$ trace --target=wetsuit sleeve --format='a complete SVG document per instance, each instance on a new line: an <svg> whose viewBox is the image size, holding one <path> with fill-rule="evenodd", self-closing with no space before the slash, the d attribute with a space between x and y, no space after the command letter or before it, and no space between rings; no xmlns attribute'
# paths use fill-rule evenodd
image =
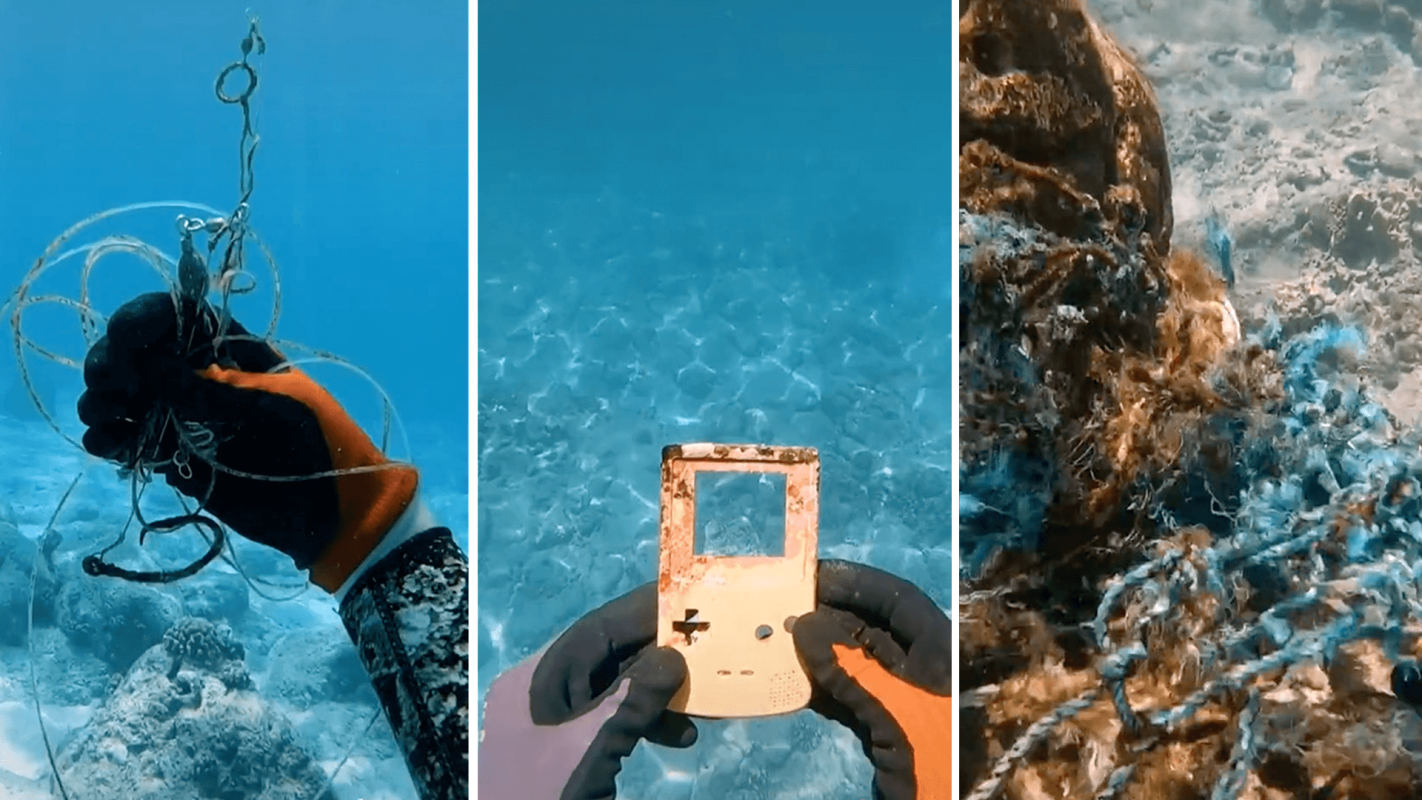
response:
<svg viewBox="0 0 1422 800"><path fill-rule="evenodd" d="M341 599L339 613L367 671L405 758L421 800L446 800L469 797L468 632L468 561L447 528L437 527L411 537L358 576Z"/></svg>

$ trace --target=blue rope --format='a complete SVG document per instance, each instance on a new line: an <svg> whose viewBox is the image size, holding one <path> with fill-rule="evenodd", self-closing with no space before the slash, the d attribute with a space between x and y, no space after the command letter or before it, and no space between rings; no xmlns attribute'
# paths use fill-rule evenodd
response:
<svg viewBox="0 0 1422 800"><path fill-rule="evenodd" d="M1257 757L1254 724L1259 711L1260 699L1258 691L1253 689L1249 694L1245 707L1239 718L1239 732L1232 755L1230 767L1215 785L1211 800L1235 800L1243 789L1250 769Z"/></svg>
<svg viewBox="0 0 1422 800"><path fill-rule="evenodd" d="M1029 727L1018 739L1008 751L1001 756L989 776L964 800L991 800L1001 789L1007 777L1019 762L1034 748L1043 741L1057 726L1095 704L1100 694L1100 689L1094 687L1062 704Z"/></svg>
<svg viewBox="0 0 1422 800"><path fill-rule="evenodd" d="M1179 561L1182 555L1179 551L1173 550L1160 558L1138 566L1116 580L1108 587L1099 605L1093 628L1098 646L1104 648L1108 646L1107 635L1107 623L1110 615L1119 599L1127 590L1144 584L1151 574L1169 569Z"/></svg>
<svg viewBox="0 0 1422 800"><path fill-rule="evenodd" d="M1262 433L1238 433L1235 473L1213 486L1239 486L1233 497L1211 495L1209 508L1215 520L1226 519L1208 548L1171 550L1108 581L1090 627L1098 648L1100 684L1045 714L1025 730L966 800L989 800L1001 791L1008 776L1065 721L1108 696L1126 732L1146 743L1174 731L1223 695L1248 693L1238 716L1232 757L1214 783L1211 800L1234 800L1259 760L1261 720L1274 712L1253 683L1267 674L1310 661L1329 662L1343 645L1363 639L1379 641L1386 656L1397 659L1410 630L1422 626L1422 435L1394 436L1387 413L1363 392L1334 377L1322 360L1333 352L1367 345L1360 330L1328 325L1285 339L1276 317L1250 339L1276 353L1283 377L1284 401L1263 411ZM972 520L963 523L964 547L980 554L1004 547L1034 547L1041 535L1040 516L1054 470L1039 466L1027 481L1024 463L1016 455L996 458L963 474L964 492L975 486ZM1189 695L1165 708L1134 708L1126 690L1126 675L1140 664L1171 655L1160 648L1182 646L1199 653L1199 678ZM1029 229L961 212L964 275L975 259L975 247L990 245L1004 258L1029 257L1044 239ZM1095 796L1114 798L1136 773L1134 763L1119 763ZM1172 520L1192 521L1189 512L1156 504L1145 511L1168 531ZM1014 355L1002 363L1027 387L1035 374ZM1256 613L1242 611L1242 589L1268 604ZM974 331L972 338L981 344L992 341L991 331ZM1014 509L1005 502L1013 496L1032 499ZM1123 614L1128 623L1113 634L1111 624ZM1002 515L985 513L985 505L1003 509ZM1015 343L1001 343L1005 354Z"/></svg>
<svg viewBox="0 0 1422 800"><path fill-rule="evenodd" d="M1128 764L1115 769L1103 789L1096 796L1096 800L1113 800L1120 791L1129 781L1134 774L1136 768L1134 764Z"/></svg>
<svg viewBox="0 0 1422 800"><path fill-rule="evenodd" d="M1370 405L1361 393L1339 394L1333 400L1359 424L1354 430L1330 430L1319 411L1331 388L1313 363L1331 347L1361 340L1323 328L1287 343L1286 385L1292 422L1277 446L1291 477L1284 480L1261 479L1243 492L1232 534L1189 556L1177 549L1139 565L1108 583L1091 626L1101 652L1101 691L1109 697L1125 730L1138 737L1152 728L1175 730L1220 695L1245 690L1259 676L1309 660L1330 660L1342 645L1361 638L1377 639L1391 658L1399 653L1406 623L1415 622L1422 602L1422 457L1371 431L1378 415L1366 413ZM1214 633L1195 642L1207 680L1175 706L1143 712L1133 707L1124 686L1128 670L1152 655L1139 636L1152 623L1168 630L1173 622L1185 620L1181 601L1202 591L1214 592L1222 602ZM1240 716L1236 752L1213 790L1219 800L1237 797L1259 747L1254 727L1260 713L1258 691L1250 688L1250 702ZM1231 621L1235 588L1247 568L1271 572L1284 592L1252 622L1237 624ZM1080 712L1081 697L1039 720L997 764L992 776L969 800L986 800L1024 755L1062 721ZM1126 605L1137 610L1127 636L1130 641L1112 642L1109 621ZM1319 549L1341 530L1348 556L1341 565ZM1118 767L1102 793L1112 797L1133 774L1129 764ZM1304 613L1332 615L1331 620L1312 630L1299 629L1296 622ZM1371 498L1377 499L1371 522L1346 508ZM1384 494L1389 485L1400 498L1395 504ZM1327 499L1308 503L1309 490ZM1258 655L1260 646L1273 651Z"/></svg>

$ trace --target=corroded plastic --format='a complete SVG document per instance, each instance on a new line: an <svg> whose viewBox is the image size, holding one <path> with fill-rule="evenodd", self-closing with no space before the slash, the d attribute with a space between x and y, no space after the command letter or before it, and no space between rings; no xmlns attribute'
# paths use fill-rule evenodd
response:
<svg viewBox="0 0 1422 800"><path fill-rule="evenodd" d="M783 714L807 707L812 685L794 647L790 628L796 618L815 609L820 468L816 449L724 444L686 444L665 447L662 458L658 645L675 647L685 658L690 676L670 705L671 710L699 717L738 718ZM697 472L777 473L785 476L785 532L783 556L712 556L695 553L696 479Z"/></svg>

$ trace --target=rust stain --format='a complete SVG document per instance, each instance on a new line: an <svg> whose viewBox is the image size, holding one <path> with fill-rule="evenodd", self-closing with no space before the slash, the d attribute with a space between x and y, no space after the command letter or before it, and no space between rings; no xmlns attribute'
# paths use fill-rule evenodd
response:
<svg viewBox="0 0 1422 800"><path fill-rule="evenodd" d="M669 445L662 449L660 507L660 541L658 591L668 601L660 605L662 615L676 611L674 598L697 587L718 585L739 574L752 581L763 576L762 570L787 562L799 562L811 576L817 555L820 472L817 448L702 443ZM786 475L784 550L781 556L713 557L695 553L696 475L702 471L717 472L777 473Z"/></svg>

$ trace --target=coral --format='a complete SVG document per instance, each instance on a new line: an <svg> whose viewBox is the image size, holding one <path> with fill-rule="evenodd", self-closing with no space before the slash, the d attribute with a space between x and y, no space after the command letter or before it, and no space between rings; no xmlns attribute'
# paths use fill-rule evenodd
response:
<svg viewBox="0 0 1422 800"><path fill-rule="evenodd" d="M6 518L9 514L0 509L0 645L17 646L24 644L27 635L31 600L31 587L32 575L35 580L33 608L37 622L46 622L52 617L55 589L53 574L42 558L40 571L35 575L36 549L34 543L22 534L16 525Z"/></svg>
<svg viewBox="0 0 1422 800"><path fill-rule="evenodd" d="M320 768L298 744L290 723L255 693L242 661L242 649L228 630L199 618L184 618L165 633L161 644L150 648L132 665L92 718L62 748L56 757L71 797L123 797L138 800L176 800L180 798L283 800L310 798L329 800L334 797Z"/></svg>
<svg viewBox="0 0 1422 800"><path fill-rule="evenodd" d="M1319 251L1306 258L1297 276L1278 282L1268 294L1240 307L1244 325L1256 327L1276 316L1284 335L1291 336L1323 324L1345 323L1371 331L1375 334L1358 372L1389 392L1422 364L1422 339L1414 322L1422 311L1422 263L1416 258L1422 235L1422 198L1416 185L1405 189L1357 190L1318 209L1316 217L1298 222L1307 231L1319 231Z"/></svg>
<svg viewBox="0 0 1422 800"><path fill-rule="evenodd" d="M307 702L317 702L321 697L333 696L346 698L369 692L370 679L355 650L347 639L331 637L324 631L296 631L283 636L273 644L267 660L269 668L263 678L263 686L274 695Z"/></svg>
<svg viewBox="0 0 1422 800"><path fill-rule="evenodd" d="M1392 3L1387 0L1262 0L1261 11L1281 32L1290 33L1309 29L1319 25L1327 17L1333 26L1365 32L1386 34L1402 52L1409 54L1415 60L1422 62L1422 24L1417 20L1422 6L1413 0Z"/></svg>
<svg viewBox="0 0 1422 800"><path fill-rule="evenodd" d="M242 661L245 657L245 650L229 627L216 625L209 621L198 617L185 617L173 625L163 636L162 645L174 660L208 670L216 670L230 661Z"/></svg>
<svg viewBox="0 0 1422 800"><path fill-rule="evenodd" d="M182 600L184 611L188 615L202 617L217 622L236 624L242 621L249 607L251 590L241 576L232 573L206 570L175 585Z"/></svg>

